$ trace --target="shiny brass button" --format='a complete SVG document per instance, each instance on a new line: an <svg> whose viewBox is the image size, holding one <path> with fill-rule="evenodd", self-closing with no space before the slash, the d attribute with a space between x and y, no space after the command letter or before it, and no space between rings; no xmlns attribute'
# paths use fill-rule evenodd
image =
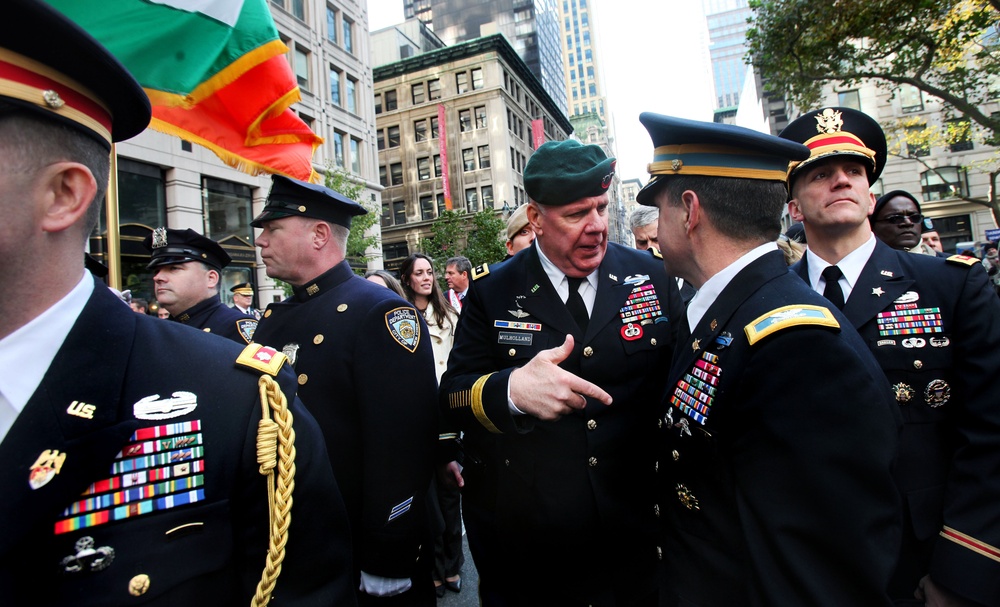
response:
<svg viewBox="0 0 1000 607"><path fill-rule="evenodd" d="M591 419L587 421L587 427L589 430L593 430L597 428L597 423L595 420Z"/></svg>
<svg viewBox="0 0 1000 607"><path fill-rule="evenodd" d="M654 514L656 517L660 517L660 508L658 504L654 504Z"/></svg>
<svg viewBox="0 0 1000 607"><path fill-rule="evenodd" d="M211 328L207 327L202 329L204 330L203 331L207 333L209 333L211 332Z"/></svg>
<svg viewBox="0 0 1000 607"><path fill-rule="evenodd" d="M339 312L343 312L347 310L349 305L345 304L341 304L337 306L337 311Z"/></svg>
<svg viewBox="0 0 1000 607"><path fill-rule="evenodd" d="M324 340L324 336L322 334L318 334L313 338L313 343L317 345L321 344Z"/></svg>
<svg viewBox="0 0 1000 607"><path fill-rule="evenodd" d="M597 458L592 456L588 459L588 463L590 467L596 467L598 463L598 462Z"/></svg>
<svg viewBox="0 0 1000 607"><path fill-rule="evenodd" d="M308 382L308 378L307 374L304 374L304 373L299 375L297 379L299 385L304 385Z"/></svg>
<svg viewBox="0 0 1000 607"><path fill-rule="evenodd" d="M652 346L656 346L657 345L657 341L656 338L651 338L650 343Z"/></svg>
<svg viewBox="0 0 1000 607"><path fill-rule="evenodd" d="M583 349L583 355L588 358L593 356L594 352L593 348L589 346L588 346Z"/></svg>
<svg viewBox="0 0 1000 607"><path fill-rule="evenodd" d="M672 450L671 454L674 461L678 461L680 459L680 455L678 451L676 450Z"/></svg>
<svg viewBox="0 0 1000 607"><path fill-rule="evenodd" d="M273 312L269 309L265 311L263 316L265 318L269 317L272 313Z"/></svg>
<svg viewBox="0 0 1000 607"><path fill-rule="evenodd" d="M136 597L141 596L148 591L150 584L150 579L148 575L144 574L138 574L129 580L128 589L129 594Z"/></svg>
<svg viewBox="0 0 1000 607"><path fill-rule="evenodd" d="M914 368L917 369L921 369L923 366L923 362L919 360L915 360L913 364Z"/></svg>
<svg viewBox="0 0 1000 607"><path fill-rule="evenodd" d="M662 548L658 546L657 545L656 551L657 549L657 556L658 560L663 560L663 555Z"/></svg>
<svg viewBox="0 0 1000 607"><path fill-rule="evenodd" d="M509 349L508 353L510 357L514 357L516 355L516 351L514 348L510 348L512 349Z"/></svg>

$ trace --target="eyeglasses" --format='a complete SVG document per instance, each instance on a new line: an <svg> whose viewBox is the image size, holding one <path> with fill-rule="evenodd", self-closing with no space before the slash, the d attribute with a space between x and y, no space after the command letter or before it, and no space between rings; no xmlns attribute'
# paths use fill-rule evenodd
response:
<svg viewBox="0 0 1000 607"><path fill-rule="evenodd" d="M923 219L923 214L893 214L877 220L875 221L886 222L896 225L900 225L907 221L914 224L920 223Z"/></svg>

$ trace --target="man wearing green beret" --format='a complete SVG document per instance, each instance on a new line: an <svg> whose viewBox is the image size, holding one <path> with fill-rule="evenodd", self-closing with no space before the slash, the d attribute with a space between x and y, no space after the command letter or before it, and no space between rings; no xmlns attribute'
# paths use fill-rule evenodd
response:
<svg viewBox="0 0 1000 607"><path fill-rule="evenodd" d="M656 502L658 404L665 386L663 370L669 367L681 307L678 290L653 252L640 252L608 242L608 193L616 163L597 146L564 141L545 143L536 150L523 171L528 198L527 219L537 238L531 246L497 267L475 267L440 394L444 414L465 433L464 514L471 549L480 575L480 595L483 606L578 605L657 605L657 570L663 553L657 543L659 506Z"/></svg>

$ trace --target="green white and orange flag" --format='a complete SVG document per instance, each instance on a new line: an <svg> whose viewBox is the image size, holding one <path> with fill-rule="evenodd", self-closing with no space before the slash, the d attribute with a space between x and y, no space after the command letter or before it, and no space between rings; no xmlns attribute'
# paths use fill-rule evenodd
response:
<svg viewBox="0 0 1000 607"><path fill-rule="evenodd" d="M265 0L46 0L98 39L128 68L148 93L154 110L150 128L208 147L229 165L252 174L276 173L312 182L316 177L311 160L315 149L323 142L289 107L300 99L300 92L286 57L288 49L281 41Z"/></svg>

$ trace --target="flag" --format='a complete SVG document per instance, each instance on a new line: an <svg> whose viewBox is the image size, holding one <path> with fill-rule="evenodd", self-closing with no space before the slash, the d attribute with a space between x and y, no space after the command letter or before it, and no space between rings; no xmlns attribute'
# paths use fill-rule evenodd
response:
<svg viewBox="0 0 1000 607"><path fill-rule="evenodd" d="M101 42L128 68L148 93L153 107L151 128L202 145L217 154L226 164L251 174L276 173L308 181L318 177L312 167L312 152L323 142L289 107L300 99L300 91L286 57L288 49L280 39L265 0L47 0Z"/></svg>

